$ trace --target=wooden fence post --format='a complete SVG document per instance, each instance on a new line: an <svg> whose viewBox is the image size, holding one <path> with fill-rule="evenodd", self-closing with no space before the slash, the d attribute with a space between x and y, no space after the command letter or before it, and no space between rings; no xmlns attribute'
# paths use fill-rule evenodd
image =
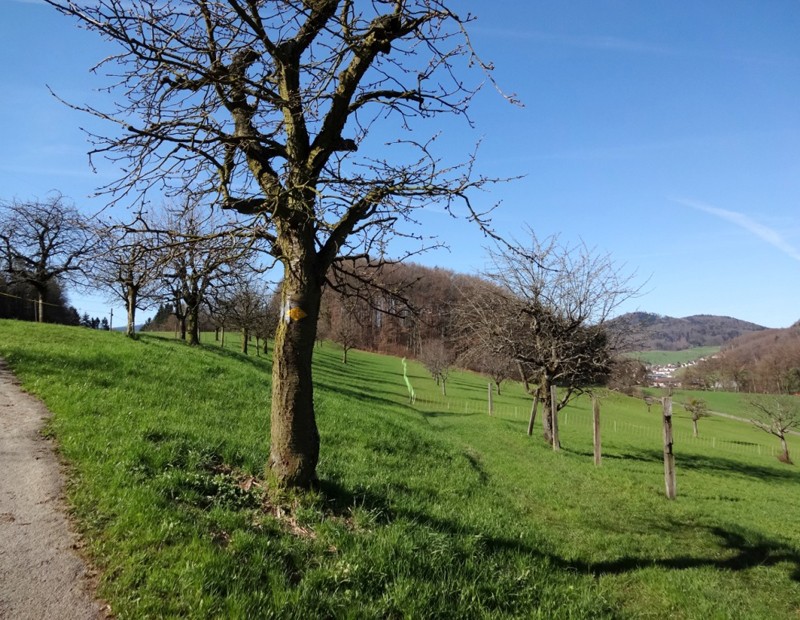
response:
<svg viewBox="0 0 800 620"><path fill-rule="evenodd" d="M594 462L595 466L601 466L601 445L600 422L600 408L599 401L596 395L592 394L593 427Z"/></svg>
<svg viewBox="0 0 800 620"><path fill-rule="evenodd" d="M663 432L664 444L664 464L666 495L668 499L675 499L676 495L676 480L675 463L673 449L672 418L672 400L669 396L662 399L664 434Z"/></svg>
<svg viewBox="0 0 800 620"><path fill-rule="evenodd" d="M493 395L492 384L490 381L488 384L488 412L490 416L493 415Z"/></svg>
<svg viewBox="0 0 800 620"><path fill-rule="evenodd" d="M557 392L557 387L553 384L551 387L551 430L553 451L560 451L560 444L558 427Z"/></svg>

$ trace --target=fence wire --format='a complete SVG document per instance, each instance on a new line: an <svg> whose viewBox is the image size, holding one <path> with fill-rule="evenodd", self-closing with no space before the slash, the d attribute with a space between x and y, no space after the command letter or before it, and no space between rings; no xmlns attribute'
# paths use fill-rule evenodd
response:
<svg viewBox="0 0 800 620"><path fill-rule="evenodd" d="M766 445L756 442L721 439L703 432L702 422L699 437L694 437L692 433L673 429L673 438L677 448L682 445L731 453L775 457L782 451L776 445ZM454 399L438 394L417 394L413 406L422 411L433 412L489 415L488 401ZM651 414L659 420L652 427L640 425L617 419L601 419L601 433L604 438L610 438L616 435L627 435L660 442L662 437L661 414L655 412ZM566 410L560 412L558 420L560 429L586 430L590 439L592 431L592 420L590 412L578 412ZM498 418L528 422L530 414L530 406L499 404L495 402L492 406L492 415ZM541 414L541 409L536 420Z"/></svg>

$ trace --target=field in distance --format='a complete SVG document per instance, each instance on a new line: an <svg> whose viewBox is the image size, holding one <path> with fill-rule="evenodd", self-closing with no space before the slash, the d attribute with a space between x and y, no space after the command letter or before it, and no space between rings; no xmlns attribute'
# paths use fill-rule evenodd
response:
<svg viewBox="0 0 800 620"><path fill-rule="evenodd" d="M666 351L662 350L642 351L630 353L630 357L637 359L646 364L655 365L683 364L711 356L719 352L721 347L717 346L708 346L704 347L696 347L679 351Z"/></svg>
<svg viewBox="0 0 800 620"><path fill-rule="evenodd" d="M777 461L773 438L744 423L721 417L700 419L700 438L691 438L691 421L674 397L678 498L671 502L664 497L660 412L639 400L604 391L601 396L604 459L601 467L593 466L590 403L582 398L561 414L562 451L556 454L543 442L538 420L532 438L525 435L531 401L518 384L504 384L488 416L486 378L471 373L453 372L444 395L419 364L408 362L408 375L418 398L410 404L400 359L351 350L346 366L337 347L326 343L315 350L315 400L322 441L319 492L307 496L279 495L265 491L263 474L268 452L270 359L217 346L211 334L199 348L149 334L134 342L117 333L0 320L0 351L28 390L40 396L55 413L47 432L56 438L70 469L69 501L90 556L99 568L101 591L119 617L379 618L797 618L800 602L800 470ZM747 413L740 395L730 394L728 403ZM800 458L800 437L791 437L790 450Z"/></svg>

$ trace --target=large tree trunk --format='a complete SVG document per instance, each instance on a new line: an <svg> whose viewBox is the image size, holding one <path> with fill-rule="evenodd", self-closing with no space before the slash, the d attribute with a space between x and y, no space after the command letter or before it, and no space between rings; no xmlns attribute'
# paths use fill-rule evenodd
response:
<svg viewBox="0 0 800 620"><path fill-rule="evenodd" d="M191 345L200 345L200 336L199 311L200 305L198 301L193 299L191 305L187 304L189 343Z"/></svg>
<svg viewBox="0 0 800 620"><path fill-rule="evenodd" d="M792 463L789 455L788 446L785 436L778 436L781 442L782 450L782 455L780 460L785 463Z"/></svg>
<svg viewBox="0 0 800 620"><path fill-rule="evenodd" d="M316 467L319 456L320 439L315 419L313 403L312 360L321 296L321 283L313 264L313 250L296 250L285 266L281 295L282 312L273 347L271 438L269 466L276 483L283 487L308 488L316 482Z"/></svg>
<svg viewBox="0 0 800 620"><path fill-rule="evenodd" d="M548 444L552 444L552 402L550 396L550 381L546 375L542 375L539 390L539 395L542 405L542 415L543 437Z"/></svg>
<svg viewBox="0 0 800 620"><path fill-rule="evenodd" d="M38 322L43 323L44 321L44 293L40 291L38 294Z"/></svg>
<svg viewBox="0 0 800 620"><path fill-rule="evenodd" d="M126 337L135 338L135 321L136 299L136 292L132 287L128 287L127 296L127 318Z"/></svg>

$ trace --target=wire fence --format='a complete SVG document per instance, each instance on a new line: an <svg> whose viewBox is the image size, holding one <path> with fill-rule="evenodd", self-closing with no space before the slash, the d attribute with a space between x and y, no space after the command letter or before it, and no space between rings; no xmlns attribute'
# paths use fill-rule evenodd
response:
<svg viewBox="0 0 800 620"><path fill-rule="evenodd" d="M782 452L777 445L767 445L754 441L748 441L724 439L704 433L701 421L699 436L694 437L692 432L673 430L673 438L676 445L690 446L696 449L706 449L738 454L771 457L776 457ZM434 393L417 394L413 406L421 411L459 414L489 414L488 401L457 399ZM662 438L663 428L661 422L661 414L654 410L652 414L654 418L653 426L644 426L608 416L601 420L601 431L604 438L614 437L643 439L652 440L659 445ZM590 412L582 412L566 409L559 413L559 429L585 430L590 439L592 435L592 420ZM528 422L530 414L531 404L519 404L493 403L492 415L498 418ZM541 408L537 420L541 414Z"/></svg>

